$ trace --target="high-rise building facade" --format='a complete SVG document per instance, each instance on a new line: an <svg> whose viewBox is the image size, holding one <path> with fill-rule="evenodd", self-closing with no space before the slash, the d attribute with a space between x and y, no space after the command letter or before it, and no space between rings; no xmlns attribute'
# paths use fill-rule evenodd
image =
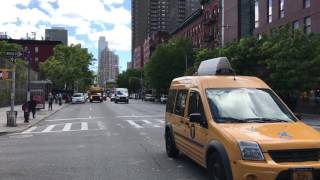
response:
<svg viewBox="0 0 320 180"><path fill-rule="evenodd" d="M132 21L131 19L132 27L132 60L134 56L134 49L138 46L139 46L143 44L144 40L147 36L148 12L149 4L149 0L132 0L132 11L131 9L132 17ZM134 63L130 64L133 65L133 64Z"/></svg>
<svg viewBox="0 0 320 180"><path fill-rule="evenodd" d="M119 72L119 56L117 55L107 47L102 50L99 63L98 74L98 85L101 87L105 87L106 83L112 83L116 82Z"/></svg>
<svg viewBox="0 0 320 180"><path fill-rule="evenodd" d="M132 0L132 61L136 56L134 53L136 48L143 45L144 41L155 33L160 32L169 32L173 31L189 16L195 11L201 7L200 0ZM132 64L135 65L134 61Z"/></svg>
<svg viewBox="0 0 320 180"><path fill-rule="evenodd" d="M68 45L68 30L64 29L66 28L60 27L54 27L51 29L45 29L45 40L54 41L61 41L64 45Z"/></svg>

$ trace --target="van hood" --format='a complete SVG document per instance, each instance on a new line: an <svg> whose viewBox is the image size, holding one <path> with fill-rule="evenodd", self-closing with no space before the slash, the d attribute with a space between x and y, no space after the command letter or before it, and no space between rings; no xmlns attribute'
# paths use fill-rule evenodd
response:
<svg viewBox="0 0 320 180"><path fill-rule="evenodd" d="M301 122L294 122L290 123L262 123L230 124L220 124L221 127L238 141L253 141L257 142L260 146L263 152L267 152L269 150L299 149L320 148L320 133L316 130L309 126Z"/></svg>

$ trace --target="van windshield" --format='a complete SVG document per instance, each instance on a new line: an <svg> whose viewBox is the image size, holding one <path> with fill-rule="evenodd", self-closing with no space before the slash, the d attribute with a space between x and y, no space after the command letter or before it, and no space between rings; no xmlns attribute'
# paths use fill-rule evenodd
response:
<svg viewBox="0 0 320 180"><path fill-rule="evenodd" d="M284 122L291 122L296 120L286 107L280 101L271 90L265 89L241 88L230 88L226 89L207 89L206 92L211 111L214 118L216 122L221 123L245 123Z"/></svg>

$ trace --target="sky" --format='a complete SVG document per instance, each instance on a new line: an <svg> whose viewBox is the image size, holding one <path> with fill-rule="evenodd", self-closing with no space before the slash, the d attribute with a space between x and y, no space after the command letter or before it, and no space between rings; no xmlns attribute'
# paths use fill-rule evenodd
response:
<svg viewBox="0 0 320 180"><path fill-rule="evenodd" d="M109 44L109 48L119 55L121 70L126 70L127 62L131 60L131 0L0 0L0 32L6 32L11 38L18 39L25 38L27 33L36 32L36 39L40 39L45 36L45 29L49 29L53 27L65 27L68 31L68 45L81 43L82 47L87 48L91 52L97 60L98 42L99 36L105 36ZM90 68L96 71L97 62Z"/></svg>

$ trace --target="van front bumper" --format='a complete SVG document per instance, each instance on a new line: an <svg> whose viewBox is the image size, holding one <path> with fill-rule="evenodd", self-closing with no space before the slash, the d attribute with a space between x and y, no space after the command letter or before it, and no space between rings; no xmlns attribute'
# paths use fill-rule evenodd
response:
<svg viewBox="0 0 320 180"><path fill-rule="evenodd" d="M283 163L279 164L271 160L267 160L259 162L260 161L247 161L241 160L232 162L232 168L233 176L234 180L252 180L250 179L257 180L292 180L292 173L295 171L307 171L313 173L313 180L320 179L320 162L310 162L288 163ZM252 178L255 177L255 179Z"/></svg>

